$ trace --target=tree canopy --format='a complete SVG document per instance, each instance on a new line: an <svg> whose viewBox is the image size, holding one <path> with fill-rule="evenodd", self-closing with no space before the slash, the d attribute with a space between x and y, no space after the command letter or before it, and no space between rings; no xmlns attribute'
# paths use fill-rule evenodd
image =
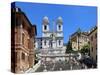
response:
<svg viewBox="0 0 100 75"><path fill-rule="evenodd" d="M90 46L88 45L90 44L86 44L82 47L81 52L81 53L86 54L84 53L89 53Z"/></svg>
<svg viewBox="0 0 100 75"><path fill-rule="evenodd" d="M66 53L70 53L74 50L72 50L72 45L70 41L68 41L66 48L67 46L66 51Z"/></svg>

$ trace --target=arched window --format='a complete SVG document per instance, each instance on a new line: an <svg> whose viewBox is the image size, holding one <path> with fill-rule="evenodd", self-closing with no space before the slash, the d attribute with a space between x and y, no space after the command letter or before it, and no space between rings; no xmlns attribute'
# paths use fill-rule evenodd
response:
<svg viewBox="0 0 100 75"><path fill-rule="evenodd" d="M22 44L24 45L25 36L23 32L22 37Z"/></svg>
<svg viewBox="0 0 100 75"><path fill-rule="evenodd" d="M47 30L47 26L45 24L44 26L44 30Z"/></svg>
<svg viewBox="0 0 100 75"><path fill-rule="evenodd" d="M61 45L61 40L59 40L59 45Z"/></svg>
<svg viewBox="0 0 100 75"><path fill-rule="evenodd" d="M59 25L59 30L61 30L61 25Z"/></svg>
<svg viewBox="0 0 100 75"><path fill-rule="evenodd" d="M44 40L44 45L46 45L46 40Z"/></svg>
<svg viewBox="0 0 100 75"><path fill-rule="evenodd" d="M52 40L49 41L49 45L52 49Z"/></svg>
<svg viewBox="0 0 100 75"><path fill-rule="evenodd" d="M26 54L22 53L22 60L25 60L25 55Z"/></svg>
<svg viewBox="0 0 100 75"><path fill-rule="evenodd" d="M28 38L27 41L28 42L27 45L30 50L30 40Z"/></svg>

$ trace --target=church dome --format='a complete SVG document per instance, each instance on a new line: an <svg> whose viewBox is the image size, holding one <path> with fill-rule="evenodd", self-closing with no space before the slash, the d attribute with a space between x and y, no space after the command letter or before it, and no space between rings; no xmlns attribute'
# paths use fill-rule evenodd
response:
<svg viewBox="0 0 100 75"><path fill-rule="evenodd" d="M47 16L44 16L43 19L43 25L45 25L49 24L49 20Z"/></svg>
<svg viewBox="0 0 100 75"><path fill-rule="evenodd" d="M60 15L57 19L57 24L62 24L63 22L62 16L61 18Z"/></svg>
<svg viewBox="0 0 100 75"><path fill-rule="evenodd" d="M48 18L49 17L45 16L44 15L43 20L48 20Z"/></svg>

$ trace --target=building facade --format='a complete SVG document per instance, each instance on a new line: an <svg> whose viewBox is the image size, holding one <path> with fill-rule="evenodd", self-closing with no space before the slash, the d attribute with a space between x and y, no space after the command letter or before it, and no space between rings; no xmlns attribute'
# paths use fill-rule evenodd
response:
<svg viewBox="0 0 100 75"><path fill-rule="evenodd" d="M35 49L34 47L35 51L36 57L39 58L39 54L41 53L42 45L42 37L36 37L35 40Z"/></svg>
<svg viewBox="0 0 100 75"><path fill-rule="evenodd" d="M53 57L53 60L58 61L59 59L63 60L65 57L64 58L65 50L65 49L63 45L63 22L62 17L58 17L56 21L53 21L52 25L50 25L49 20L49 19L46 15L43 19L42 24L42 44L41 55L42 59L40 60L44 59L42 60L48 60L46 61L52 60Z"/></svg>
<svg viewBox="0 0 100 75"><path fill-rule="evenodd" d="M46 15L44 18L43 16L42 25L42 36L41 37L37 37L35 43L35 48L37 52L37 55L40 56L41 60L43 59L44 61L46 59L48 61L52 58L56 60L62 59L62 57L66 58L64 56L66 48L64 47L63 42L63 37L64 39L63 32L63 22L62 17L58 17L56 21L53 21L52 25L50 25L49 19Z"/></svg>
<svg viewBox="0 0 100 75"><path fill-rule="evenodd" d="M72 49L75 51L81 50L84 45L87 44L88 44L89 40L88 37L88 33L86 32L81 32L78 36L78 32L75 32L75 33L71 35L70 40L70 41L72 44Z"/></svg>
<svg viewBox="0 0 100 75"><path fill-rule="evenodd" d="M36 37L35 40L35 50L43 49L42 48L42 37Z"/></svg>
<svg viewBox="0 0 100 75"><path fill-rule="evenodd" d="M97 26L95 26L95 27L91 29L89 33L89 37L90 49L90 56L96 63L97 61Z"/></svg>
<svg viewBox="0 0 100 75"><path fill-rule="evenodd" d="M63 25L62 18L60 17L58 17L56 24L56 31L55 28L55 24L53 21L52 30L50 30L49 20L48 17L45 16L43 19L42 26L42 48L46 49L47 48L59 48L63 47Z"/></svg>
<svg viewBox="0 0 100 75"><path fill-rule="evenodd" d="M34 55L34 41L36 33L36 26L31 24L27 17L26 16L21 10L20 8L12 8L11 11L11 22L12 20L11 25L11 71L17 73L22 73L28 69L32 67L33 67L35 58Z"/></svg>

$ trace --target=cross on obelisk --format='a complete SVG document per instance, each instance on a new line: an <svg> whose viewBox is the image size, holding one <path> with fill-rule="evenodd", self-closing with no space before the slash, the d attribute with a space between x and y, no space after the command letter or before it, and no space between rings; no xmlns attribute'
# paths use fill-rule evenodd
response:
<svg viewBox="0 0 100 75"><path fill-rule="evenodd" d="M53 29L52 34L52 38L53 42L52 40L53 46L54 49L56 46L56 40L55 42L56 38L55 31L55 26L54 28L55 23L53 19L53 27L52 25Z"/></svg>

